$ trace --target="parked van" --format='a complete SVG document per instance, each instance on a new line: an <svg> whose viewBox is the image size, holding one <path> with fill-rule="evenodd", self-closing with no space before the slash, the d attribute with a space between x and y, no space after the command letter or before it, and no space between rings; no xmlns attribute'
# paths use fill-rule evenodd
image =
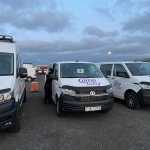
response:
<svg viewBox="0 0 150 150"><path fill-rule="evenodd" d="M23 67L27 69L27 75L28 73L27 79L30 81L35 80L37 78L36 75L36 69L32 63L25 63L24 62Z"/></svg>
<svg viewBox="0 0 150 150"><path fill-rule="evenodd" d="M101 63L100 65L100 69L103 73L106 78L112 83L113 95L116 99L117 98L121 99L125 101L127 106L131 109L135 109L139 107L139 106L143 106L145 104L150 102L150 63L142 62L137 62L131 61L133 62L115 62Z"/></svg>
<svg viewBox="0 0 150 150"><path fill-rule="evenodd" d="M20 57L19 52L14 41L12 37L8 36L1 35L0 38L0 87L0 128L6 129L7 128L11 131L17 132L20 128L20 116L22 108L22 104L26 101L26 92L25 81L24 79L27 75L27 71L26 69L22 67L22 62Z"/></svg>
<svg viewBox="0 0 150 150"><path fill-rule="evenodd" d="M99 69L95 64L86 62L59 62L53 65L52 86L52 99L56 105L57 107L57 114L59 115L64 111L82 111L86 112L95 111L109 111L112 107L113 100L112 97L112 88L107 80L102 74Z"/></svg>

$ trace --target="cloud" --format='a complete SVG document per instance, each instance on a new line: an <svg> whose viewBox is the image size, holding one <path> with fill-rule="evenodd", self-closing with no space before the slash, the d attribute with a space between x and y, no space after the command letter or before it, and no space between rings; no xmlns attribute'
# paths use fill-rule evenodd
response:
<svg viewBox="0 0 150 150"><path fill-rule="evenodd" d="M76 53L77 52L82 51L86 52L84 51L95 49L101 47L105 47L106 43L103 41L97 38L84 38L77 41L67 40L54 40L50 42L48 41L22 41L18 42L18 45L22 51L22 52L36 53L58 53L63 52L61 53L68 51Z"/></svg>
<svg viewBox="0 0 150 150"><path fill-rule="evenodd" d="M106 38L113 37L118 35L118 32L116 31L104 31L99 28L95 26L89 26L85 28L84 33L85 33L91 36L95 36L101 38Z"/></svg>
<svg viewBox="0 0 150 150"><path fill-rule="evenodd" d="M14 0L11 6L11 0L7 0L5 1L1 1L0 4L0 8L4 10L0 12L0 24L3 25L9 25L18 29L24 29L33 31L42 30L46 31L50 33L57 32L61 32L71 27L72 22L72 18L71 17L68 13L60 11L57 9L51 9L51 7L48 7L44 8L45 6L44 4L42 8L41 4L39 9L38 10L38 6L34 5L34 7L30 7L34 4L35 0L31 1L27 0L27 1L20 2L19 0L15 1ZM41 1L42 0L37 0L37 5L39 1L39 5Z"/></svg>
<svg viewBox="0 0 150 150"><path fill-rule="evenodd" d="M125 24L124 23L123 30L130 32L130 31L135 32L139 31L143 33L144 32L145 32L149 33L150 31L150 18L149 20L150 16L150 12L146 12L142 15L133 17L134 18L130 18Z"/></svg>
<svg viewBox="0 0 150 150"><path fill-rule="evenodd" d="M116 1L115 5L119 6L117 5L121 6L124 6L125 7L134 3L133 2L132 0L116 0Z"/></svg>
<svg viewBox="0 0 150 150"><path fill-rule="evenodd" d="M101 15L104 17L113 21L114 19L114 18L109 9L107 8L96 8L96 11Z"/></svg>
<svg viewBox="0 0 150 150"><path fill-rule="evenodd" d="M55 40L48 42L50 41L23 41L18 43L20 48L23 55L26 60L32 60L37 63L37 62L41 61L42 62L48 63L48 61L72 60L77 60L92 61L96 62L104 60L104 61L119 60L130 60L142 58L146 57L150 57L150 51L149 49L150 45L149 40L150 42L150 36L135 36L131 35L118 40L120 39L117 40L113 37L108 40L109 39L102 39L94 37L80 39L76 41L70 40ZM112 52L112 56L108 56L108 51ZM40 60L35 59L40 57Z"/></svg>
<svg viewBox="0 0 150 150"><path fill-rule="evenodd" d="M17 8L16 12L17 11L23 9L21 8L26 9L31 9L38 8L38 10L41 6L44 7L45 5L45 3L47 7L53 9L55 9L57 6L57 4L55 0L43 0L45 1L41 0L1 0L0 3L0 4L5 6L6 7L13 8Z"/></svg>

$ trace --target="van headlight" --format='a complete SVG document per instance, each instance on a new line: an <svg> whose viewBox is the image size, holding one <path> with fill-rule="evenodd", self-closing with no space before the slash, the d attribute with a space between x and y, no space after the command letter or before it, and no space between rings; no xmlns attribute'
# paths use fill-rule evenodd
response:
<svg viewBox="0 0 150 150"><path fill-rule="evenodd" d="M70 89L62 89L62 93L66 95L70 95L73 96L77 93L76 92Z"/></svg>
<svg viewBox="0 0 150 150"><path fill-rule="evenodd" d="M11 100L12 96L12 93L3 93L5 94L0 94L0 102L3 102Z"/></svg>

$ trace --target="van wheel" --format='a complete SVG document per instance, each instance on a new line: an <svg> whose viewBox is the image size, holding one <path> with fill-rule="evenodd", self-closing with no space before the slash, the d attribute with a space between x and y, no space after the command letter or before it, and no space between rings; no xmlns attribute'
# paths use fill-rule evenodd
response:
<svg viewBox="0 0 150 150"><path fill-rule="evenodd" d="M56 105L56 110L57 116L61 116L62 115L62 111L60 102L61 101L57 100Z"/></svg>
<svg viewBox="0 0 150 150"><path fill-rule="evenodd" d="M125 98L126 104L129 109L137 109L140 105L138 97L136 93L132 91L128 92L127 92L125 96Z"/></svg>
<svg viewBox="0 0 150 150"><path fill-rule="evenodd" d="M20 118L19 114L16 114L14 118L13 125L12 126L8 128L8 132L10 132L15 133L20 131L21 127L20 122Z"/></svg>

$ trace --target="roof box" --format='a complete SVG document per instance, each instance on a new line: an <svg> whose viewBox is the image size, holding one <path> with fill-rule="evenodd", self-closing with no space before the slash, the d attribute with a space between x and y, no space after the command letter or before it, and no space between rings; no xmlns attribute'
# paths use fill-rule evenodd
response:
<svg viewBox="0 0 150 150"><path fill-rule="evenodd" d="M6 35L0 35L0 42L7 42L14 43L14 40L12 36Z"/></svg>

